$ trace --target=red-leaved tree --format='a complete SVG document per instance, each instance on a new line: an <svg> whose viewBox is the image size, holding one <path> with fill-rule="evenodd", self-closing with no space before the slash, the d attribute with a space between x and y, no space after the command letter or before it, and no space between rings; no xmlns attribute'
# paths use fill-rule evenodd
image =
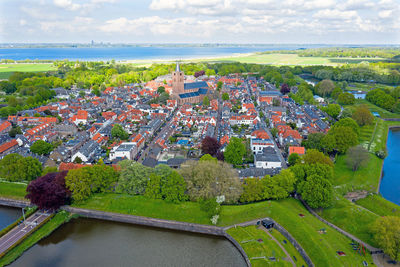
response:
<svg viewBox="0 0 400 267"><path fill-rule="evenodd" d="M210 154L211 156L215 156L217 153L220 147L220 144L217 139L209 136L206 136L202 141L201 145L201 149L203 154Z"/></svg>
<svg viewBox="0 0 400 267"><path fill-rule="evenodd" d="M282 90L280 90L282 94L286 94L290 92L290 86L289 88L288 84L284 83L283 85L282 83L281 89Z"/></svg>
<svg viewBox="0 0 400 267"><path fill-rule="evenodd" d="M205 75L205 71L203 70L195 72L194 76L197 78L201 76Z"/></svg>
<svg viewBox="0 0 400 267"><path fill-rule="evenodd" d="M26 198L30 200L32 204L37 205L39 209L46 210L54 211L67 202L71 195L69 191L65 185L65 177L69 171L63 171L61 172L49 173L30 182L27 188L27 193Z"/></svg>

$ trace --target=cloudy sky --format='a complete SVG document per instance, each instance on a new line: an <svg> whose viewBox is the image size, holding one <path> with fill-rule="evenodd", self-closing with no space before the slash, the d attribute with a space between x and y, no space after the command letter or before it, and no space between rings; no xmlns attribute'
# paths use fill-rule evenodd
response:
<svg viewBox="0 0 400 267"><path fill-rule="evenodd" d="M296 43L361 44L400 44L400 0L196 0L0 0L0 42L88 42L92 40L96 42L131 43Z"/></svg>

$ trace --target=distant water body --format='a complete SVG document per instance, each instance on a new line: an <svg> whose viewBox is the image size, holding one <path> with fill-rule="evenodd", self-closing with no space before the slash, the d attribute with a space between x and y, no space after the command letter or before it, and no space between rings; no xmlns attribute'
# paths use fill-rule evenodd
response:
<svg viewBox="0 0 400 267"><path fill-rule="evenodd" d="M400 128L389 129L387 144L388 156L385 158L383 168L383 175L380 187L380 192L384 198L399 205L400 205L400 168Z"/></svg>
<svg viewBox="0 0 400 267"><path fill-rule="evenodd" d="M200 58L222 56L227 56L235 54L280 50L291 50L305 48L313 48L327 46L324 45L249 45L247 46L208 46L204 47L192 46L148 46L126 47L83 48L6 48L0 49L0 59L24 60L28 59L33 60L60 60L64 59L93 61L100 60L144 60L165 59L172 60L177 59Z"/></svg>

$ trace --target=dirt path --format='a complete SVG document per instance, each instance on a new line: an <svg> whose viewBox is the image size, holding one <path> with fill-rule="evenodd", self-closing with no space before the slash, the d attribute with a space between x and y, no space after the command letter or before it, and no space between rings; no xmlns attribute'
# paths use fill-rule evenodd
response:
<svg viewBox="0 0 400 267"><path fill-rule="evenodd" d="M283 250L287 257L286 258L287 261L291 262L293 267L296 267L296 265L293 260L289 253L287 251L281 243L268 231L265 227L261 226L257 228L260 229L267 233L267 235L269 235L273 241L277 243L279 247Z"/></svg>

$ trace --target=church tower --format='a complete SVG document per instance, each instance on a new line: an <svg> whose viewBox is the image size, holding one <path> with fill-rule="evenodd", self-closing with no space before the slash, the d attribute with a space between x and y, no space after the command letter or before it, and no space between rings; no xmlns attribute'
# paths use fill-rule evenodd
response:
<svg viewBox="0 0 400 267"><path fill-rule="evenodd" d="M177 62L175 71L172 74L172 92L173 96L177 96L184 93L184 74L180 69L179 62Z"/></svg>

